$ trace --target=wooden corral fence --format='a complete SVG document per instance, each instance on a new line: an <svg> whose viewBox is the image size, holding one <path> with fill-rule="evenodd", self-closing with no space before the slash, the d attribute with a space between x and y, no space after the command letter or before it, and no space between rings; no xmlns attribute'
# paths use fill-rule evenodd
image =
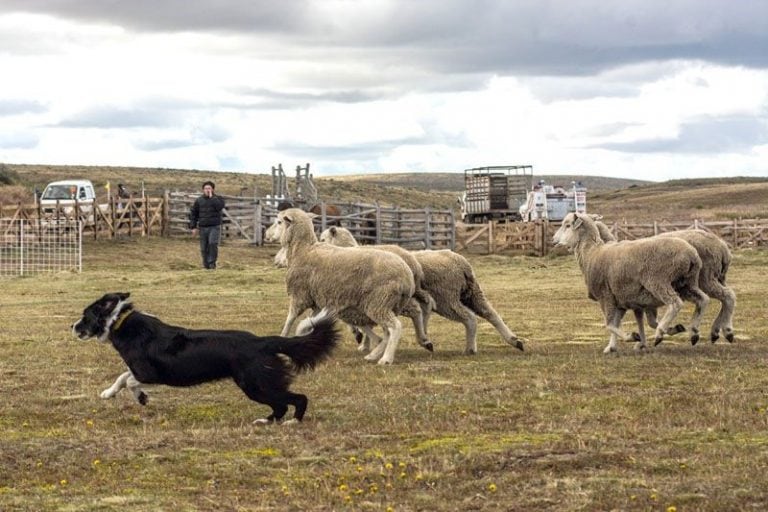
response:
<svg viewBox="0 0 768 512"><path fill-rule="evenodd" d="M39 205L0 205L0 218L13 220L23 220L33 225L44 226L49 223L58 225L80 221L83 231L83 238L112 238L124 236L164 236L167 223L167 197L139 197L127 199L120 199L113 197L108 202L96 205L83 205L77 202L72 206L48 206L44 209Z"/></svg>
<svg viewBox="0 0 768 512"><path fill-rule="evenodd" d="M404 209L371 204L353 203L331 203L319 202L317 206L318 216L315 221L318 233L330 226L341 226L349 229L360 244L395 244L412 249L455 248L455 218L452 210L418 209ZM222 196L226 204L224 215L223 236L231 238L244 238L258 246L264 243L263 237L265 230L275 221L279 199L258 197ZM188 224L190 208L199 194L173 192L169 194L168 208L169 216L168 234L172 236L189 234ZM303 208L307 205L298 205Z"/></svg>
<svg viewBox="0 0 768 512"><path fill-rule="evenodd" d="M478 254L488 254L501 253L543 256L553 250L552 237L561 224L557 222L540 221L524 223L516 222L496 222L481 224L456 224L456 250ZM735 219L731 221L706 221L698 220L642 223L614 222L603 220L618 240L630 240L652 236L665 232L696 228L706 230L720 237L733 249L756 248L768 248L768 219Z"/></svg>

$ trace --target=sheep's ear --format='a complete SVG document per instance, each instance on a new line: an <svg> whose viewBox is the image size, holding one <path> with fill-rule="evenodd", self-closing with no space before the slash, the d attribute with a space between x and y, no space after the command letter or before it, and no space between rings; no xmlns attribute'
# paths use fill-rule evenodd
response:
<svg viewBox="0 0 768 512"><path fill-rule="evenodd" d="M332 236L336 236L337 232L336 228L335 226L330 228L330 233Z"/></svg>
<svg viewBox="0 0 768 512"><path fill-rule="evenodd" d="M603 219L603 216L599 214L587 214L595 221L599 221Z"/></svg>
<svg viewBox="0 0 768 512"><path fill-rule="evenodd" d="M583 224L583 220L580 216L576 215L575 218L575 219L572 225L572 229L577 229Z"/></svg>
<svg viewBox="0 0 768 512"><path fill-rule="evenodd" d="M321 217L317 214L311 212L307 212L307 214L311 220L312 219L318 218Z"/></svg>
<svg viewBox="0 0 768 512"><path fill-rule="evenodd" d="M287 214L283 216L283 220L285 223L290 225L293 221L293 219L290 214Z"/></svg>

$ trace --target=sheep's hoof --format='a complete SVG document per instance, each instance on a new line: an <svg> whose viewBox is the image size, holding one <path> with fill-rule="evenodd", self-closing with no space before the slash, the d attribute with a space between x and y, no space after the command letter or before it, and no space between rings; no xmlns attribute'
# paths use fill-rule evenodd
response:
<svg viewBox="0 0 768 512"><path fill-rule="evenodd" d="M634 342L641 342L642 340L641 336L636 332L632 332L630 337L625 341Z"/></svg>
<svg viewBox="0 0 768 512"><path fill-rule="evenodd" d="M718 332L712 332L711 335L710 339L712 343L715 343L720 337Z"/></svg>
<svg viewBox="0 0 768 512"><path fill-rule="evenodd" d="M390 365L394 362L393 361L382 358L377 361L378 366L379 365Z"/></svg>
<svg viewBox="0 0 768 512"><path fill-rule="evenodd" d="M645 351L646 349L646 345L640 342L635 346L635 350L638 351Z"/></svg>
<svg viewBox="0 0 768 512"><path fill-rule="evenodd" d="M358 345L362 343L364 336L362 332L358 331L356 331L354 337L355 335L355 341L356 341Z"/></svg>
<svg viewBox="0 0 768 512"><path fill-rule="evenodd" d="M700 335L697 333L695 333L691 335L690 340L692 346L695 346L698 342L700 338Z"/></svg>
<svg viewBox="0 0 768 512"><path fill-rule="evenodd" d="M464 355L476 355L477 353L477 349L467 348L464 351Z"/></svg>
<svg viewBox="0 0 768 512"><path fill-rule="evenodd" d="M726 340L730 343L734 343L733 342L735 338L734 333L730 332L727 332L725 336Z"/></svg>
<svg viewBox="0 0 768 512"><path fill-rule="evenodd" d="M142 406L146 406L148 402L148 395L144 392L142 391L136 398L137 402Z"/></svg>
<svg viewBox="0 0 768 512"><path fill-rule="evenodd" d="M685 332L686 330L685 326L681 324L677 324L672 328L673 332L674 333L678 333Z"/></svg>
<svg viewBox="0 0 768 512"><path fill-rule="evenodd" d="M659 345L662 342L663 338L664 337L656 337L654 341L654 347Z"/></svg>
<svg viewBox="0 0 768 512"><path fill-rule="evenodd" d="M524 351L524 347L523 342L519 340L515 340L512 344L513 346L521 351Z"/></svg>
<svg viewBox="0 0 768 512"><path fill-rule="evenodd" d="M428 342L422 345L423 347L424 348L430 352L434 352L434 348L432 342Z"/></svg>
<svg viewBox="0 0 768 512"><path fill-rule="evenodd" d="M616 348L612 346L609 346L604 349L604 354L608 354L617 352L617 350Z"/></svg>

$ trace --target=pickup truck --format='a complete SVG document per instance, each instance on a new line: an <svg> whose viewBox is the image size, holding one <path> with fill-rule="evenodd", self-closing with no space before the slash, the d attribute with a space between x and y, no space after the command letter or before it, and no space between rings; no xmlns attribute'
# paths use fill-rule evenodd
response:
<svg viewBox="0 0 768 512"><path fill-rule="evenodd" d="M75 179L51 182L46 186L41 196L39 201L42 212L46 217L55 216L57 207L66 215L71 214L75 209L76 203L81 214L86 214L92 211L96 200L95 191L93 184L90 180Z"/></svg>

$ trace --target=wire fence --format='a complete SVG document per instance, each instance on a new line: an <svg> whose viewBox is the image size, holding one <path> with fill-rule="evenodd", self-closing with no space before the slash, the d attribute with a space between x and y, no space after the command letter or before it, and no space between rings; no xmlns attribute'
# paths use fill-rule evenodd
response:
<svg viewBox="0 0 768 512"><path fill-rule="evenodd" d="M82 272L82 225L79 221L65 220L33 221L22 219L0 219L0 277L21 276L49 272L71 271Z"/></svg>

